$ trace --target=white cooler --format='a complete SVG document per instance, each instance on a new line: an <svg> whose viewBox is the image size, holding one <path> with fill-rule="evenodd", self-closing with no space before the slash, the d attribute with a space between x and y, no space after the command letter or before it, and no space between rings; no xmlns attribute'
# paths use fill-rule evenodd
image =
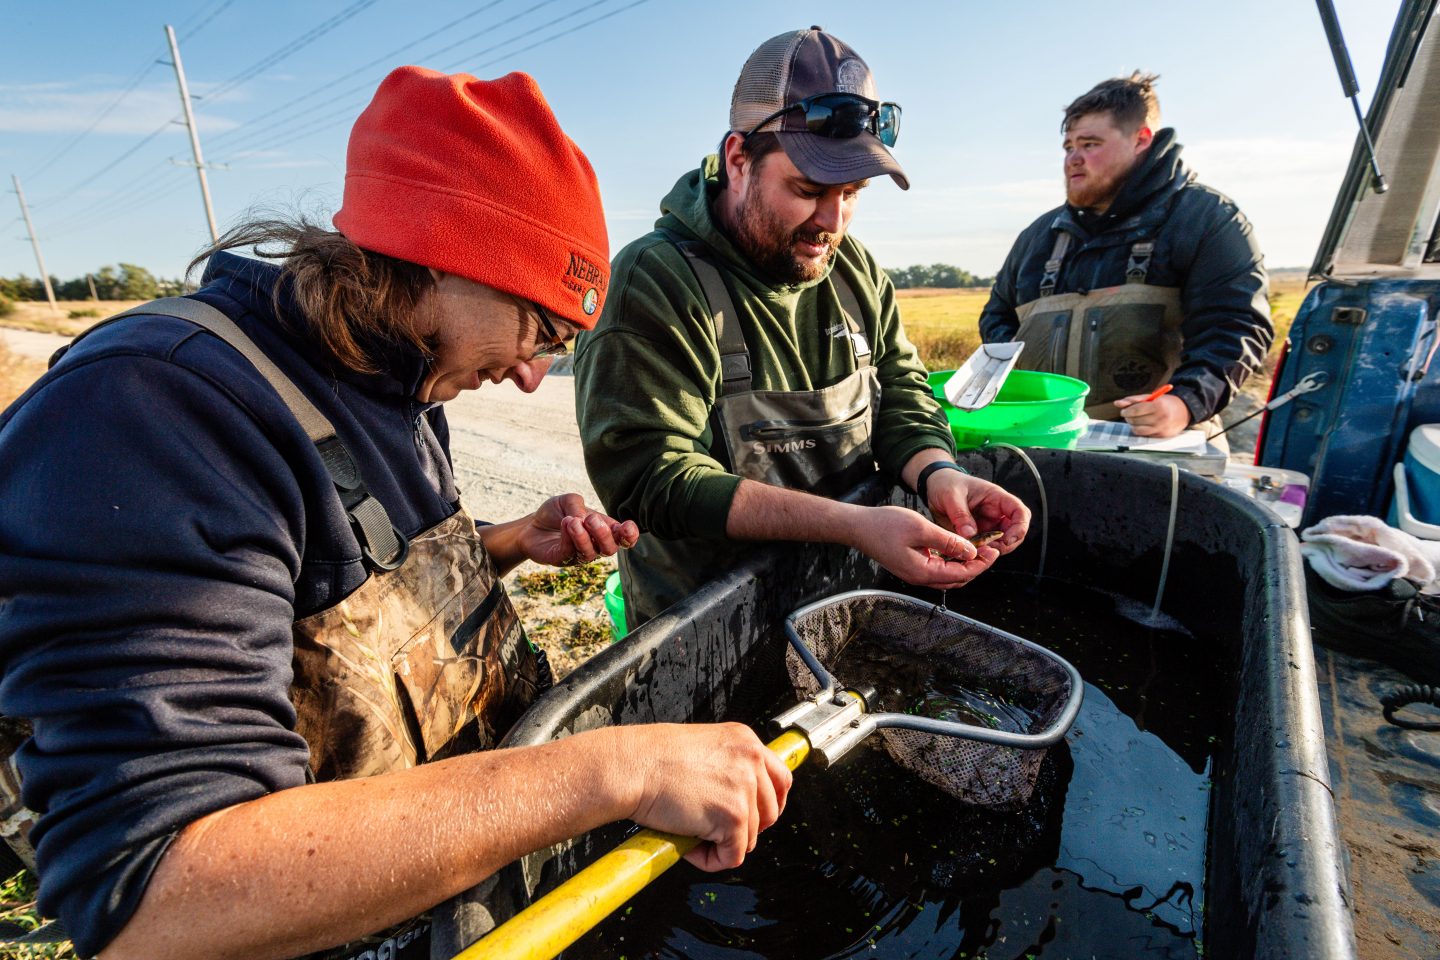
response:
<svg viewBox="0 0 1440 960"><path fill-rule="evenodd" d="M1403 460L1394 467L1395 492L1387 520L1389 524L1422 539L1440 540L1440 424L1428 424L1417 427L1411 432Z"/></svg>

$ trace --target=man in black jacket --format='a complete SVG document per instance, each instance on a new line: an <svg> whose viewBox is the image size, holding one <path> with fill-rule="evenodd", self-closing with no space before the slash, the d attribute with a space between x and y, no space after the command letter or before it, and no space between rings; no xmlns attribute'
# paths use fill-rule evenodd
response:
<svg viewBox="0 0 1440 960"><path fill-rule="evenodd" d="M1159 110L1153 87L1156 76L1138 72L1101 83L1066 107L1063 124L1066 204L1043 215L1021 233L1002 267L979 322L985 342L1026 341L1019 367L1078 376L1090 385L1086 413L1100 419L1125 419L1140 436L1169 437L1217 416L1262 361L1273 338L1263 258L1249 222L1230 199L1201 184L1183 162L1173 128L1158 129ZM1146 398L1168 383L1172 390L1151 401Z"/></svg>

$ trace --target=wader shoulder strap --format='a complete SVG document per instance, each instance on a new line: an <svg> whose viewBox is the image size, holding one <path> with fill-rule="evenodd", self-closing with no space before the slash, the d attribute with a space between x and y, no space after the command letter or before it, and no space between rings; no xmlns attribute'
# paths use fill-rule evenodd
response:
<svg viewBox="0 0 1440 960"><path fill-rule="evenodd" d="M1072 240L1072 235L1061 229L1057 234L1051 255L1045 264L1039 291L1040 297L1047 297L1054 294L1058 281L1058 275Z"/></svg>
<svg viewBox="0 0 1440 960"><path fill-rule="evenodd" d="M101 327L128 316L139 315L170 316L196 324L218 337L244 356L277 393L315 445L345 508L367 566L376 570L391 570L399 566L408 551L408 542L394 527L383 506L365 488L358 466L328 420L230 318L214 307L192 298L176 297L155 300L109 318L83 332L51 359L52 367L67 348Z"/></svg>
<svg viewBox="0 0 1440 960"><path fill-rule="evenodd" d="M714 324L721 363L721 382L719 392L721 396L750 391L752 383L752 374L748 348L739 324L733 300L720 272L711 259L708 248L698 241L684 239L668 230L661 230L667 239L683 254L701 286Z"/></svg>
<svg viewBox="0 0 1440 960"><path fill-rule="evenodd" d="M850 333L850 339L855 356L857 368L863 368L870 365L871 349L868 343L861 320L863 313L857 296L852 286L842 273L836 269L830 271L830 279L838 297L844 317Z"/></svg>

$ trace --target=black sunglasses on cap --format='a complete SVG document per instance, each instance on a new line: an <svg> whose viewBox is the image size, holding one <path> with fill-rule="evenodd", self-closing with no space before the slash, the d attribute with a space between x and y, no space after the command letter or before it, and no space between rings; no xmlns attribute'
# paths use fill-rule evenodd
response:
<svg viewBox="0 0 1440 960"><path fill-rule="evenodd" d="M866 132L874 134L886 147L893 147L898 137L902 108L895 102L879 102L853 94L827 93L806 98L784 107L768 116L745 134L746 140L767 124L793 111L803 110L806 129L809 133L833 139L852 139Z"/></svg>
<svg viewBox="0 0 1440 960"><path fill-rule="evenodd" d="M537 344L536 349L531 353L531 358L564 356L568 351L567 343L558 333L547 310L538 303L530 302L538 316L543 333L547 342Z"/></svg>

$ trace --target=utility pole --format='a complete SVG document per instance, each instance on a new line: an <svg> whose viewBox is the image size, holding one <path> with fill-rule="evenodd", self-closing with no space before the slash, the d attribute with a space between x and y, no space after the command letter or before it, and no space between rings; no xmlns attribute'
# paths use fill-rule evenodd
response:
<svg viewBox="0 0 1440 960"><path fill-rule="evenodd" d="M188 130L207 220L212 241L218 241L218 234L198 132L192 111L191 100L174 31L170 25L165 25L165 31L172 58L172 62L176 75L186 125Z"/></svg>
<svg viewBox="0 0 1440 960"><path fill-rule="evenodd" d="M98 301L98 296L93 279L93 275L87 273L86 277L89 288L91 301Z"/></svg>
<svg viewBox="0 0 1440 960"><path fill-rule="evenodd" d="M45 291L52 311L58 312L55 296L28 210L18 176L12 173L12 180L20 205L22 216L25 222Z"/></svg>

